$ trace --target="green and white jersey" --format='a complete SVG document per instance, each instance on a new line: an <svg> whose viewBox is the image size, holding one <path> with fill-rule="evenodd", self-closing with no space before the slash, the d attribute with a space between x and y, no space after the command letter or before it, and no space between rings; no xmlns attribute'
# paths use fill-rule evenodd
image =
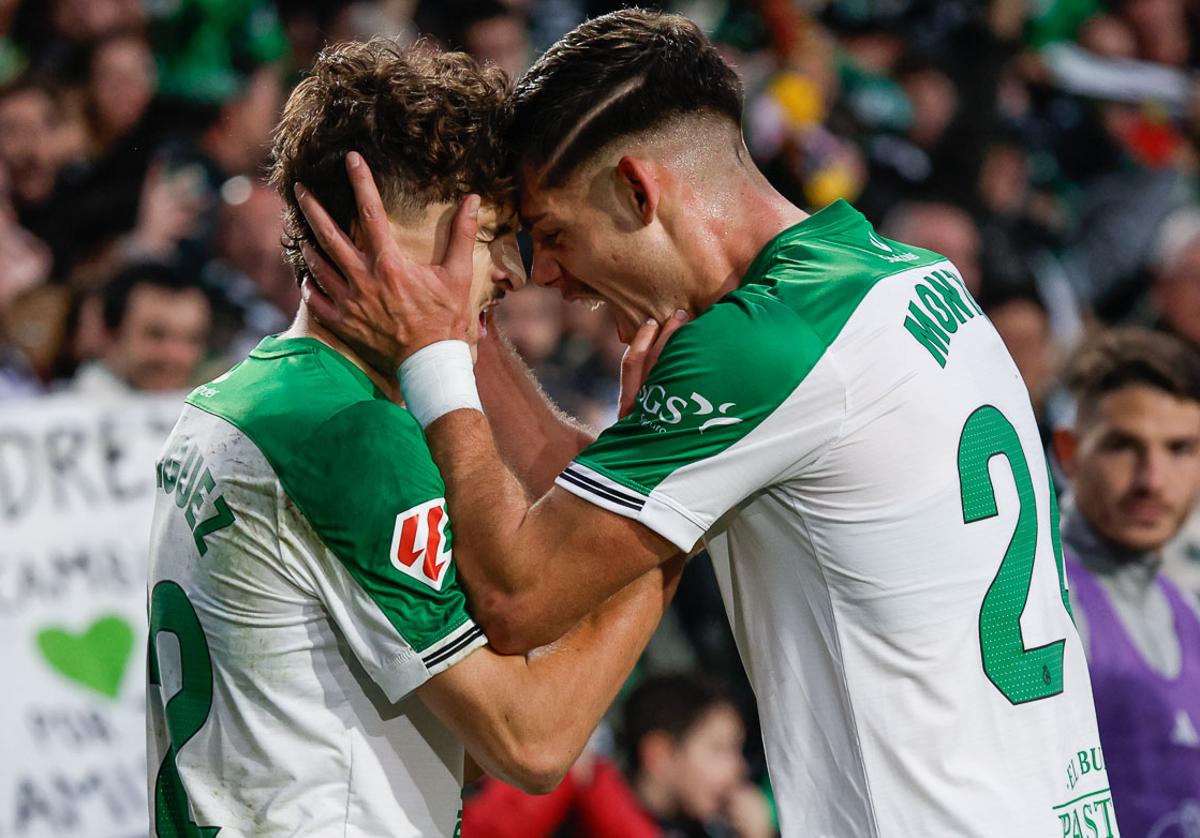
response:
<svg viewBox="0 0 1200 838"><path fill-rule="evenodd" d="M151 539L148 721L151 815L155 836L445 836L455 834L461 798L463 747L411 691L486 643L481 629L472 622L454 569L443 483L416 420L388 399L347 359L315 340L267 338L233 371L192 393L158 463L158 491Z"/></svg>
<svg viewBox="0 0 1200 838"><path fill-rule="evenodd" d="M739 287L674 334L643 388L635 411L608 429L559 476L558 485L606 509L635 519L687 551L703 536L714 561L734 634L758 699L768 762L785 836L856 838L863 836L1091 836L1078 826L1091 818L1103 836L1116 834L1086 664L1067 604L1054 497L1028 394L1001 340L943 256L878 238L862 215L840 201L778 235L753 262Z"/></svg>

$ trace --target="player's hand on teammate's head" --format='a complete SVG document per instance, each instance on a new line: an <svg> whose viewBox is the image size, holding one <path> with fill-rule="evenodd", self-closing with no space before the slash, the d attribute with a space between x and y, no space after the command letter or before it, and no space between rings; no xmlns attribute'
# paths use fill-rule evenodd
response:
<svg viewBox="0 0 1200 838"><path fill-rule="evenodd" d="M304 297L307 306L320 322L365 355L371 364L380 363L392 375L401 362L418 349L441 340L467 340L475 315L470 309L469 293L472 277L472 257L478 229L479 195L467 195L453 219L447 250L440 264L422 265L405 255L394 240L386 210L366 161L353 151L347 157L347 171L356 200L358 237L365 245L361 248L342 230L311 193L296 183L297 200L320 248L304 247L304 254L314 282L305 282Z"/></svg>
<svg viewBox="0 0 1200 838"><path fill-rule="evenodd" d="M619 407L618 415L622 418L631 412L636 402L637 395L670 337L691 318L686 311L679 310L661 326L655 319L649 319L640 327L624 353L621 364Z"/></svg>

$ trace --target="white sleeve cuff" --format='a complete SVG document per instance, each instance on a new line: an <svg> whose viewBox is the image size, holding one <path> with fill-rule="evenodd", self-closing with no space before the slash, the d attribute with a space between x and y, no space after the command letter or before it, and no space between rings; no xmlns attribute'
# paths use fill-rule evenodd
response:
<svg viewBox="0 0 1200 838"><path fill-rule="evenodd" d="M673 504L669 499L653 494L643 495L578 462L571 462L555 480L557 486L604 509L637 521L666 539L685 552L691 551L707 530L707 526L697 520L687 511Z"/></svg>
<svg viewBox="0 0 1200 838"><path fill-rule="evenodd" d="M482 628L469 618L463 625L422 652L421 657L430 677L437 675L463 659L473 651L488 642Z"/></svg>

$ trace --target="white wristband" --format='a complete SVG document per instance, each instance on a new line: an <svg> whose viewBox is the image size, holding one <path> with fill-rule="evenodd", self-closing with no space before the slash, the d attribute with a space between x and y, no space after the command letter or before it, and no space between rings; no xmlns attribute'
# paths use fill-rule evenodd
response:
<svg viewBox="0 0 1200 838"><path fill-rule="evenodd" d="M451 411L467 408L483 412L474 374L474 364L468 344L460 340L444 340L426 346L414 353L401 364L398 375L404 400L409 411L424 428Z"/></svg>

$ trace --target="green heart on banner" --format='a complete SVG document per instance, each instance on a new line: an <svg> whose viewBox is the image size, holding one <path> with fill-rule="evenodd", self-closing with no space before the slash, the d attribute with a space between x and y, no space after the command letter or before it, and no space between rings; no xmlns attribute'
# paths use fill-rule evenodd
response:
<svg viewBox="0 0 1200 838"><path fill-rule="evenodd" d="M73 633L59 627L48 627L38 632L36 639L38 648L51 667L73 681L113 699L118 696L120 685L134 646L134 631L126 620L118 616L110 615L98 619L82 634Z"/></svg>

